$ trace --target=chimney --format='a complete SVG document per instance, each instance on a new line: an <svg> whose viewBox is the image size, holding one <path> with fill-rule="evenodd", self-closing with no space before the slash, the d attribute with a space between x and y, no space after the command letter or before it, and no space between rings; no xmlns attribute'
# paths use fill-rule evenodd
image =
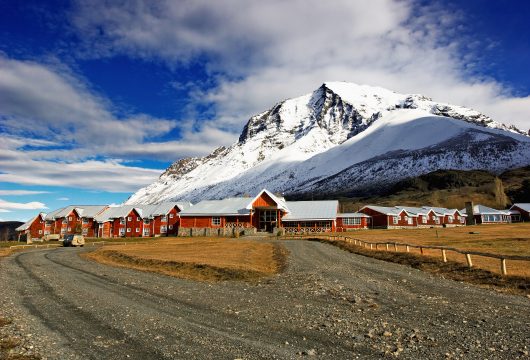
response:
<svg viewBox="0 0 530 360"><path fill-rule="evenodd" d="M474 216L474 205L472 201L470 201L465 203L466 212L467 216L466 221L466 225L474 225L476 224Z"/></svg>

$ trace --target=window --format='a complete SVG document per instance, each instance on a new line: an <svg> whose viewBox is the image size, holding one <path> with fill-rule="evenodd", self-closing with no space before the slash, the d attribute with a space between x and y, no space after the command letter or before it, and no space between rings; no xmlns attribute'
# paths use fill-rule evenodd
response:
<svg viewBox="0 0 530 360"><path fill-rule="evenodd" d="M448 222L451 223L455 220L454 219L453 216L448 216Z"/></svg>
<svg viewBox="0 0 530 360"><path fill-rule="evenodd" d="M120 223L121 225L125 225L125 218L120 218Z"/></svg>
<svg viewBox="0 0 530 360"><path fill-rule="evenodd" d="M212 225L219 226L221 223L221 218L219 217L212 217ZM170 215L171 217L171 214Z"/></svg>
<svg viewBox="0 0 530 360"><path fill-rule="evenodd" d="M141 221L141 218L139 217L137 217L137 221Z"/></svg>
<svg viewBox="0 0 530 360"><path fill-rule="evenodd" d="M171 231L173 229L173 225L169 225L168 227Z"/></svg>
<svg viewBox="0 0 530 360"><path fill-rule="evenodd" d="M82 235L87 235L88 233L88 228L83 228L82 231Z"/></svg>
<svg viewBox="0 0 530 360"><path fill-rule="evenodd" d="M89 222L90 221L86 218L82 218L82 223L84 224L88 224Z"/></svg>
<svg viewBox="0 0 530 360"><path fill-rule="evenodd" d="M398 224L398 217L397 216L393 216L393 224Z"/></svg>
<svg viewBox="0 0 530 360"><path fill-rule="evenodd" d="M150 231L149 230L148 228L144 228L143 233L144 236L149 236Z"/></svg>
<svg viewBox="0 0 530 360"><path fill-rule="evenodd" d="M174 214L170 213L169 215L169 219L170 217L172 219L174 216Z"/></svg>
<svg viewBox="0 0 530 360"><path fill-rule="evenodd" d="M127 221L132 221L132 217L127 217Z"/></svg>
<svg viewBox="0 0 530 360"><path fill-rule="evenodd" d="M436 224L440 224L440 217L436 217L435 220L436 220Z"/></svg>
<svg viewBox="0 0 530 360"><path fill-rule="evenodd" d="M125 229L123 228L122 228L120 230L119 228L119 233L122 237L125 233ZM127 230L130 232L130 229Z"/></svg>
<svg viewBox="0 0 530 360"><path fill-rule="evenodd" d="M140 232L140 228L136 228L135 231L136 233Z"/></svg>
<svg viewBox="0 0 530 360"><path fill-rule="evenodd" d="M361 218L343 218L343 224L346 225L360 225L361 223Z"/></svg>
<svg viewBox="0 0 530 360"><path fill-rule="evenodd" d="M127 228L127 232L131 232L131 228Z"/></svg>
<svg viewBox="0 0 530 360"><path fill-rule="evenodd" d="M68 227L67 230L69 233L71 231L71 227Z"/></svg>
<svg viewBox="0 0 530 360"><path fill-rule="evenodd" d="M72 216L69 216L68 219L68 221L72 221Z"/></svg>
<svg viewBox="0 0 530 360"><path fill-rule="evenodd" d="M144 221L144 224L149 224L150 222L150 220L148 219L144 219L143 223Z"/></svg>
<svg viewBox="0 0 530 360"><path fill-rule="evenodd" d="M161 222L167 222L167 215L166 217L165 215L161 217Z"/></svg>
<svg viewBox="0 0 530 360"><path fill-rule="evenodd" d="M413 218L408 216L405 216L405 219L409 225L412 225L413 223Z"/></svg>
<svg viewBox="0 0 530 360"><path fill-rule="evenodd" d="M40 230L38 232L39 234L43 234L41 233L44 231Z"/></svg>
<svg viewBox="0 0 530 360"><path fill-rule="evenodd" d="M64 234L66 231L66 229L62 228L61 230L61 234Z"/></svg>
<svg viewBox="0 0 530 360"><path fill-rule="evenodd" d="M167 231L167 227L165 226L161 226L160 228L160 232L162 233L166 233Z"/></svg>
<svg viewBox="0 0 530 360"><path fill-rule="evenodd" d="M427 223L427 217L425 216L421 216L422 220L422 223L425 224Z"/></svg>
<svg viewBox="0 0 530 360"><path fill-rule="evenodd" d="M46 230L45 232L44 230L44 235L49 235L50 233L50 231Z"/></svg>
<svg viewBox="0 0 530 360"><path fill-rule="evenodd" d="M62 224L67 224L68 223L66 218L64 218L62 222Z"/></svg>

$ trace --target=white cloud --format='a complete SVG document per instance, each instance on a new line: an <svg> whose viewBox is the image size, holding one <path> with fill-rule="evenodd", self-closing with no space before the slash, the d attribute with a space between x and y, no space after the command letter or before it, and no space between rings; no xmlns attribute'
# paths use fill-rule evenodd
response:
<svg viewBox="0 0 530 360"><path fill-rule="evenodd" d="M10 210L0 208L0 213L5 213L12 212ZM0 221L2 221L1 219Z"/></svg>
<svg viewBox="0 0 530 360"><path fill-rule="evenodd" d="M47 191L42 191L22 190L0 190L0 196L13 196L30 195L34 195L39 194L50 193Z"/></svg>
<svg viewBox="0 0 530 360"><path fill-rule="evenodd" d="M61 197L56 199L59 201L67 201L71 200L67 197Z"/></svg>
<svg viewBox="0 0 530 360"><path fill-rule="evenodd" d="M437 100L471 107L481 111L499 121L526 129L530 126L530 97L511 96L510 89L493 80L469 75L468 70L475 67L477 47L491 45L487 41L482 44L475 39L461 38L461 22L466 20L465 15L439 6L421 7L414 1L377 0L366 2L345 0L331 2L313 1L269 1L257 2L232 0L220 2L201 0L151 2L138 0L133 4L102 1L79 1L72 16L72 22L85 42L86 56L110 56L124 53L134 57L163 59L171 66L181 66L199 58L208 60L207 66L217 81L217 87L200 95L199 101L210 101L216 106L217 118L214 125L237 133L248 117L269 107L280 100L310 92L327 80L342 80L381 86L404 93L422 93Z"/></svg>
<svg viewBox="0 0 530 360"><path fill-rule="evenodd" d="M27 210L32 209L47 209L47 208L44 203L38 202L33 202L23 203L11 202L0 199L0 208L5 209Z"/></svg>

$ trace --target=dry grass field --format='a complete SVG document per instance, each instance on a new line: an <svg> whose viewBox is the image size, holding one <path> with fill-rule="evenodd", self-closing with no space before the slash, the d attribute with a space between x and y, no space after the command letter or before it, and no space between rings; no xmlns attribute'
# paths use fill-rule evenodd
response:
<svg viewBox="0 0 530 360"><path fill-rule="evenodd" d="M530 256L530 223L519 223L517 224L485 225L468 226L455 228L422 229L372 230L365 230L338 234L372 242L393 242L420 245L446 246L464 250L476 251L495 254ZM508 274L521 276L530 277L530 261L523 261L507 260L507 266ZM500 274L500 260L473 255L472 258L474 266ZM448 260L465 264L466 260L464 255L449 251L447 254ZM441 250L424 249L424 255L441 258ZM411 252L420 254L420 250L412 248ZM402 246L398 251L406 251Z"/></svg>
<svg viewBox="0 0 530 360"><path fill-rule="evenodd" d="M212 238L170 238L172 239L155 240L145 244L108 245L85 255L88 258L105 264L161 273L177 277L203 281L244 280L251 280L277 273L284 267L286 254L286 250L280 245L256 241Z"/></svg>

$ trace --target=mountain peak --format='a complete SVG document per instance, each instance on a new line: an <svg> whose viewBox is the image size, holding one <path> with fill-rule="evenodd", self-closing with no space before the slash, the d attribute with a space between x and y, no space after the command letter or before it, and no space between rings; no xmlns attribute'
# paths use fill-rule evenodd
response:
<svg viewBox="0 0 530 360"><path fill-rule="evenodd" d="M236 143L229 147L217 149L206 157L179 160L167 169L157 182L140 190L129 199L127 203L152 203L161 201L186 199L193 201L252 193L264 187L289 194L312 191L334 192L343 187L364 189L370 186L382 186L409 176L414 176L440 169L484 169L496 172L530 164L530 137L518 135L518 131L497 123L480 112L459 106L435 102L425 96L414 94L401 94L379 87L342 82L326 82L311 93L283 101L249 119Z"/></svg>

